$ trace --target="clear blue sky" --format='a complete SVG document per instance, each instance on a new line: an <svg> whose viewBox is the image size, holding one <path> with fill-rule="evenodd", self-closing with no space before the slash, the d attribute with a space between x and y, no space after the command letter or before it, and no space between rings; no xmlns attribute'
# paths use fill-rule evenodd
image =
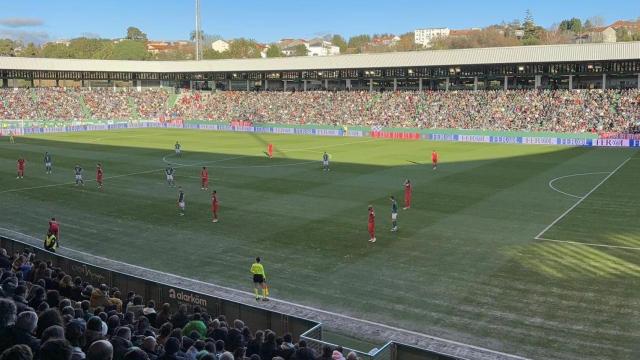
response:
<svg viewBox="0 0 640 360"><path fill-rule="evenodd" d="M598 15L607 23L620 19L634 19L640 17L640 0L437 0L248 0L202 0L202 28L208 33L221 35L225 38L248 37L263 42L272 42L284 37L299 37L306 38L329 33L339 33L346 37L361 33L404 33L420 27L440 27L459 28L480 27L524 17L525 10L530 9L537 23L545 27L574 16L583 19ZM194 1L188 0L0 0L0 38L7 37L44 41L88 35L110 38L123 37L127 26L137 26L147 33L150 39L165 40L186 39L194 26Z"/></svg>

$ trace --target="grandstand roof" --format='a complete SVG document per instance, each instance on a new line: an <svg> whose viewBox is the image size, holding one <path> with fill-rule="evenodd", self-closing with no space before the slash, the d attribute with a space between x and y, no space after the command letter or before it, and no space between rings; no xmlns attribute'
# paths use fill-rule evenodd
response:
<svg viewBox="0 0 640 360"><path fill-rule="evenodd" d="M574 62L640 59L640 42L625 42L619 43L571 44L562 45L528 46L450 50L441 50L329 56L325 57L294 57L259 59L242 59L191 61L139 61L60 59L37 58L0 57L0 69L7 70L79 71L108 72L164 73L185 72L234 72L306 70L386 68L407 67L523 63Z"/></svg>

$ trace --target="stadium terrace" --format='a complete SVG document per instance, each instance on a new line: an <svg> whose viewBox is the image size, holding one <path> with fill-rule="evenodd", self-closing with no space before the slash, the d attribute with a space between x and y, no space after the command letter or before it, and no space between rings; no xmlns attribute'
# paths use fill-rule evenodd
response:
<svg viewBox="0 0 640 360"><path fill-rule="evenodd" d="M323 89L329 90L473 90L526 89L623 89L640 87L640 42L629 42L492 48L347 55L328 57L304 57L228 60L188 61L114 61L0 57L0 75L3 87L33 86L134 87L174 87L198 89L299 91Z"/></svg>

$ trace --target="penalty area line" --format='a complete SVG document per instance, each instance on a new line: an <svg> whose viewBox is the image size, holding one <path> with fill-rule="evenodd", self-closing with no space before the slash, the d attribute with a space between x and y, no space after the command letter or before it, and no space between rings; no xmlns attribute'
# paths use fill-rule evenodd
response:
<svg viewBox="0 0 640 360"><path fill-rule="evenodd" d="M577 241L560 240L538 237L535 240L552 242L568 244L595 247L599 247L619 249L624 249L631 250L640 251L640 247L623 246L617 245L613 245L593 243L588 243Z"/></svg>
<svg viewBox="0 0 640 360"><path fill-rule="evenodd" d="M625 160L619 165L611 172L600 182L595 186L586 194L582 197L568 209L558 217L550 224L543 229L539 234L534 237L534 239L539 240L544 234L572 211L586 199L602 185L630 160L631 160L631 156Z"/></svg>

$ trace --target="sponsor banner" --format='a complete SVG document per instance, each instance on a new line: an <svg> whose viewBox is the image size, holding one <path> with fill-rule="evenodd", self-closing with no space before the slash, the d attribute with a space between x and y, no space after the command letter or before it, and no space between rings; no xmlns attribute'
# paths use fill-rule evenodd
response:
<svg viewBox="0 0 640 360"><path fill-rule="evenodd" d="M561 138L556 138L558 146L559 145L574 146L592 146L591 141L593 140L591 139L581 139Z"/></svg>
<svg viewBox="0 0 640 360"><path fill-rule="evenodd" d="M295 134L295 129L293 128L285 128L275 127L277 128L272 128L272 133L279 134Z"/></svg>
<svg viewBox="0 0 640 360"><path fill-rule="evenodd" d="M522 137L521 139L521 143L523 144L540 145L557 145L559 139L555 138L547 137Z"/></svg>
<svg viewBox="0 0 640 360"><path fill-rule="evenodd" d="M314 135L325 136L342 136L343 132L343 130L331 129L313 129L313 131Z"/></svg>
<svg viewBox="0 0 640 360"><path fill-rule="evenodd" d="M359 130L350 130L346 132L344 132L344 136L353 137L364 137L368 135L363 131Z"/></svg>
<svg viewBox="0 0 640 360"><path fill-rule="evenodd" d="M255 128L252 126L235 126L231 125L233 131L240 132L255 132Z"/></svg>
<svg viewBox="0 0 640 360"><path fill-rule="evenodd" d="M629 146L632 147L640 147L640 140L631 140Z"/></svg>
<svg viewBox="0 0 640 360"><path fill-rule="evenodd" d="M371 131L371 137L376 138L392 139L415 140L419 140L421 137L419 133L398 132L378 131Z"/></svg>
<svg viewBox="0 0 640 360"><path fill-rule="evenodd" d="M295 128L294 134L301 135L314 135L314 133L313 129L305 128Z"/></svg>
<svg viewBox="0 0 640 360"><path fill-rule="evenodd" d="M214 124L198 124L200 125L195 125L198 129L205 130L219 130L218 125Z"/></svg>
<svg viewBox="0 0 640 360"><path fill-rule="evenodd" d="M476 135L457 135L458 140L456 141L465 142L489 143L491 139L491 137L490 136Z"/></svg>
<svg viewBox="0 0 640 360"><path fill-rule="evenodd" d="M458 141L458 135L452 134L423 134L422 137L424 140L441 141Z"/></svg>
<svg viewBox="0 0 640 360"><path fill-rule="evenodd" d="M522 143L522 139L519 137L496 136L490 136L490 141L488 141L492 143L509 144L517 144Z"/></svg>
<svg viewBox="0 0 640 360"><path fill-rule="evenodd" d="M599 147L629 147L630 140L626 139L593 139L592 142L592 146Z"/></svg>

